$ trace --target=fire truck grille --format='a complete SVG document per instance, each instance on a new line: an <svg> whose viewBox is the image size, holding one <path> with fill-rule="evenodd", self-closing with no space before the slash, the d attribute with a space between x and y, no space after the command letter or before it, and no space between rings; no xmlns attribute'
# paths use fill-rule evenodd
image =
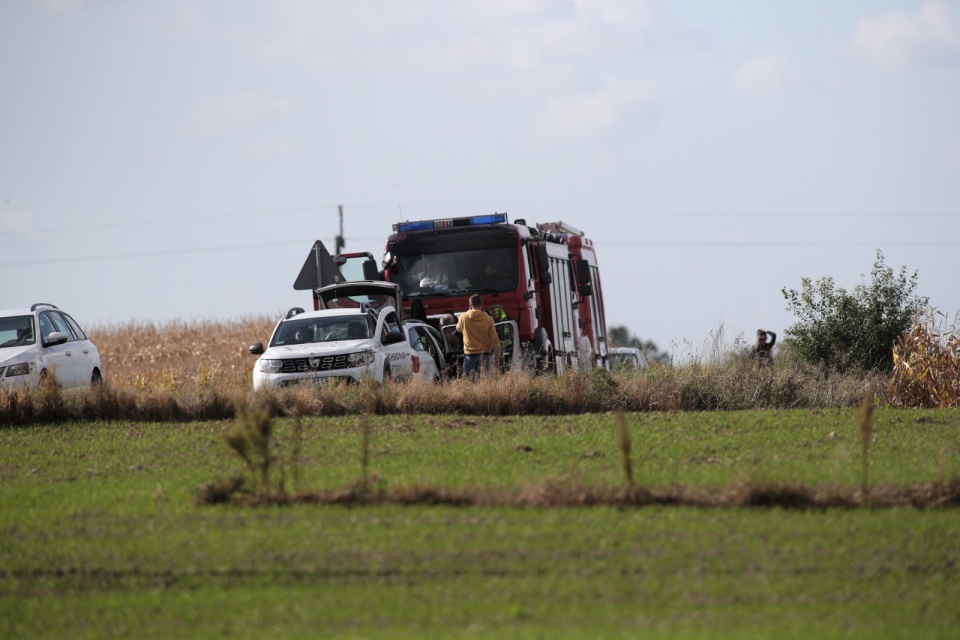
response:
<svg viewBox="0 0 960 640"><path fill-rule="evenodd" d="M322 371L344 369L349 367L346 354L341 355L317 357L311 358L303 358L287 359L283 360L282 373L293 373L315 371Z"/></svg>

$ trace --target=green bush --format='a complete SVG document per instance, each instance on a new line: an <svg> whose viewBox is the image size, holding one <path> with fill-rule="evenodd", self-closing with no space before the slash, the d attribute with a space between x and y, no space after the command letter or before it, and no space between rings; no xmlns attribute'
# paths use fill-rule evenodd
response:
<svg viewBox="0 0 960 640"><path fill-rule="evenodd" d="M885 265L882 252L878 250L869 282L857 286L850 292L836 286L832 278L825 277L813 282L808 278L801 279L801 291L783 288L782 292L787 302L787 309L798 317L798 322L788 329L786 335L788 345L802 360L842 371L852 369L889 371L893 366L892 350L898 340L910 326L915 313L926 304L926 299L913 295L917 282L917 272L908 277L904 266L898 274Z"/></svg>

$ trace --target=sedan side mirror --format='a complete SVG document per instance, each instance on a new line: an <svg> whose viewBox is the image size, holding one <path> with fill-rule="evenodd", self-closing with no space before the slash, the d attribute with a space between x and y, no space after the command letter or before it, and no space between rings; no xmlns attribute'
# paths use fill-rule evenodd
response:
<svg viewBox="0 0 960 640"><path fill-rule="evenodd" d="M52 332L44 339L43 344L46 347L58 345L67 342L68 337L65 333L59 332Z"/></svg>

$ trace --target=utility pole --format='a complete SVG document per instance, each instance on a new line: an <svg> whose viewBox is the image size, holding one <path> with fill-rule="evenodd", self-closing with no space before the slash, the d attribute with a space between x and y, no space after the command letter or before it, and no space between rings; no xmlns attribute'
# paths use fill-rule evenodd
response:
<svg viewBox="0 0 960 640"><path fill-rule="evenodd" d="M339 235L336 236L335 241L335 256L339 257L342 249L345 245L344 232L343 205L338 205L339 215Z"/></svg>

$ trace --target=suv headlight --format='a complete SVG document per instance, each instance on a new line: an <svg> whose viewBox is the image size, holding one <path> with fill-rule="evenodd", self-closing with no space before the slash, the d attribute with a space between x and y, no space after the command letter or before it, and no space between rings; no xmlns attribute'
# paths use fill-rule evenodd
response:
<svg viewBox="0 0 960 640"><path fill-rule="evenodd" d="M347 360L350 367L356 367L365 366L373 364L375 360L375 354L371 351L363 351L349 354L348 353Z"/></svg>
<svg viewBox="0 0 960 640"><path fill-rule="evenodd" d="M279 373L282 369L283 365L283 361L278 359L260 359L260 371L266 373Z"/></svg>
<svg viewBox="0 0 960 640"><path fill-rule="evenodd" d="M25 362L8 366L6 373L7 377L11 377L29 374L30 369L29 366L30 362Z"/></svg>

